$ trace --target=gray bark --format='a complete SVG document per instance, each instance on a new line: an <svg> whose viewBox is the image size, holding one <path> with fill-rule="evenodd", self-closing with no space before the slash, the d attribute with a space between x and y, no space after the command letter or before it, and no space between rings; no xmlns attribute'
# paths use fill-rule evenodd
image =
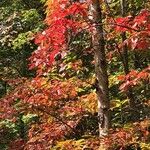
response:
<svg viewBox="0 0 150 150"><path fill-rule="evenodd" d="M108 134L108 130L110 126L110 122L109 101L108 79L107 70L106 58L105 53L105 44L103 28L102 23L102 16L100 4L99 0L94 0L96 1L92 1L92 3L90 6L90 13L89 18L92 22L94 27L93 26L92 41L93 47L95 55L95 64L96 82L96 88L98 103L98 108L99 126L99 136L101 137Z"/></svg>

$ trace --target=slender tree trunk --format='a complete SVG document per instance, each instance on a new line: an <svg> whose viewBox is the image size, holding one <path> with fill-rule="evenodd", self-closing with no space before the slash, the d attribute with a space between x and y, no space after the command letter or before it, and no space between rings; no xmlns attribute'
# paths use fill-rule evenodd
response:
<svg viewBox="0 0 150 150"><path fill-rule="evenodd" d="M130 119L134 120L136 119L136 115L135 114L136 110L135 107L136 105L133 92L131 88L129 88L127 93L126 93L129 100L130 107L131 111L131 114L132 118ZM128 52L128 48L126 44L125 44L122 49L123 57L123 61L124 73L127 75L129 72L130 71L129 66L129 61ZM127 9L126 4L127 6L126 1L127 0L121 0L121 11L122 17L125 17L126 15L126 11ZM124 31L121 35L122 39L122 42L126 40L127 38L126 39L126 34Z"/></svg>
<svg viewBox="0 0 150 150"><path fill-rule="evenodd" d="M127 45L124 45L122 49L123 57L124 71L125 74L128 74L129 73L129 69L128 56L128 49ZM121 11L122 17L125 17L126 13L126 0L121 0ZM124 31L121 35L122 39L122 42L126 40L127 38L126 39L126 34Z"/></svg>
<svg viewBox="0 0 150 150"><path fill-rule="evenodd" d="M7 82L6 82L1 79L0 80L0 98L2 98L6 93L7 95Z"/></svg>
<svg viewBox="0 0 150 150"><path fill-rule="evenodd" d="M95 64L96 82L96 89L98 101L98 108L99 126L99 136L101 137L108 134L108 130L110 126L110 121L109 102L109 98L108 81L107 68L105 52L105 44L103 28L102 23L102 16L100 4L99 0L94 0L91 2L90 9L90 18L94 26L92 38L92 41L95 54Z"/></svg>

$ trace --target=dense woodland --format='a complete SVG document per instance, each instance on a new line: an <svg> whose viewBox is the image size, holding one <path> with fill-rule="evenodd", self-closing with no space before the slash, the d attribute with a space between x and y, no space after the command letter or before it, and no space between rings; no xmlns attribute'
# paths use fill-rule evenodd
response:
<svg viewBox="0 0 150 150"><path fill-rule="evenodd" d="M0 150L150 150L150 2L147 0L31 0L1 0L0 3Z"/></svg>

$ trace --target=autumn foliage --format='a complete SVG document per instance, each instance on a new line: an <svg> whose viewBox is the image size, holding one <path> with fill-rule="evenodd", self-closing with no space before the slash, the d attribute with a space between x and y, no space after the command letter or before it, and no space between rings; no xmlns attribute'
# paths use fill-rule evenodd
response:
<svg viewBox="0 0 150 150"><path fill-rule="evenodd" d="M71 2L67 0L47 0L46 5L46 11L47 15L44 21L46 28L42 32L35 35L35 44L38 46L29 59L30 63L29 70L36 70L36 76L32 78L5 79L8 85L13 88L4 96L0 99L0 120L7 120L19 126L18 132L17 136L10 141L5 142L9 145L9 150L36 150L59 149L63 150L84 149L91 149L96 150L102 148L115 150L119 150L131 148L137 149L142 146L148 148L147 144L150 139L149 130L150 125L145 116L140 120L144 120L133 124L122 125L131 120L124 118L129 114L128 103L117 105L116 100L111 109L113 116L121 125L118 125L115 120L113 127L118 127L115 129L111 129L109 136L102 139L96 137L98 133L97 107L96 94L93 50L91 40L91 32L95 24L90 21L88 9L90 2ZM124 100L129 98L125 95L131 87L134 91L135 97L140 100L140 104L144 105L143 113L148 113L149 101L149 93L145 94L143 99L141 95L149 91L150 73L149 59L150 37L150 12L146 9L142 9L137 15L133 16L120 17L104 16L104 27L107 27L105 35L108 65L108 69L109 76L113 75L114 83L110 83L111 100L118 99ZM122 64L122 46L128 46L130 69L127 75L123 72ZM134 64L134 59L135 53L141 55L141 59L137 68ZM4 135L8 128L0 124L0 135ZM126 33L126 40L122 41L120 39L121 33ZM23 119L29 114L34 114L29 121ZM142 93L140 96L135 91ZM121 115L124 111L126 116ZM88 137L84 139L84 135ZM114 73L115 71L120 73Z"/></svg>

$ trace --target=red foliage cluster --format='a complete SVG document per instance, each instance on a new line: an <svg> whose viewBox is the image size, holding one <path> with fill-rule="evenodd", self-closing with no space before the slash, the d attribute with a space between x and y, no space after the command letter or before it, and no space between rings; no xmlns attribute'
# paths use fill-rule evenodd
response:
<svg viewBox="0 0 150 150"><path fill-rule="evenodd" d="M32 127L29 131L28 137L29 139L27 146L25 149L34 150L39 148L39 146L41 150L43 150L47 147L48 149L48 147L53 145L55 141L55 140L59 140L63 137L64 137L65 134L68 133L68 130L66 126L62 124L58 123L53 123L55 124L49 123L51 124L45 123L44 124L33 126Z"/></svg>
<svg viewBox="0 0 150 150"><path fill-rule="evenodd" d="M135 70L129 71L131 72L126 75L122 75L117 78L122 81L123 81L123 83L120 87L121 92L122 91L126 91L130 88L128 87L132 87L140 84L141 83L143 82L141 81L147 81L148 84L150 81L150 66L146 68L139 72Z"/></svg>
<svg viewBox="0 0 150 150"><path fill-rule="evenodd" d="M117 146L119 150L124 149L126 149L133 146L134 147L135 145L135 148L139 146L138 143L138 141L142 142L140 141L147 142L149 139L149 135L150 135L148 131L149 123L147 120L145 120L139 123L138 122L134 123L132 127L130 125L130 128L122 129L116 129L115 133L111 134L111 136L108 136L110 137L104 139L104 143L107 145L108 149L113 149L114 146L114 150L116 146Z"/></svg>
<svg viewBox="0 0 150 150"><path fill-rule="evenodd" d="M9 149L7 150L23 150L25 145L26 141L22 139L18 139L17 140L10 142L9 147Z"/></svg>
<svg viewBox="0 0 150 150"><path fill-rule="evenodd" d="M49 80L46 78L36 78L31 80L25 80L27 81L23 84L16 87L14 91L9 94L9 95L4 97L0 102L1 109L0 112L2 113L1 118L10 118L16 113L16 109L12 107L14 106L15 100L20 99L23 104L29 105L28 110L33 108L32 107L32 106L36 107L49 108L49 110L53 111L53 109L58 108L67 100L72 100L76 99L77 95L77 91L76 89L77 87L82 85L82 83L79 79L78 83L76 83L72 80L68 81L50 80ZM82 111L82 109L78 110L78 108L77 107L77 112ZM71 108L67 107L61 108L64 109Z"/></svg>
<svg viewBox="0 0 150 150"><path fill-rule="evenodd" d="M150 32L150 24L149 26L150 20L150 13L149 11L144 9L144 10L141 11L138 15L134 17L130 16L118 18L115 21L115 30L119 32L131 31L129 32L133 33L131 32L135 31L139 32L144 30L145 31Z"/></svg>
<svg viewBox="0 0 150 150"><path fill-rule="evenodd" d="M142 10L138 15L134 17L130 16L125 17L121 18L117 18L115 21L115 28L116 32L127 32L131 33L129 38L122 43L121 46L125 45L125 44L129 46L132 50L138 49L139 50L145 50L149 49L150 45L150 37L149 39L150 33L150 11L146 10Z"/></svg>
<svg viewBox="0 0 150 150"><path fill-rule="evenodd" d="M87 16L87 14L86 7L82 4L77 2L71 3L67 1L62 0L60 1L53 2L53 7L49 5L49 9L54 8L54 10L49 13L46 19L46 23L48 26L48 28L36 37L35 43L39 45L37 50L33 52L33 53L30 59L31 61L30 69L36 68L38 69L37 71L40 76L43 72L47 72L55 60L55 57L59 51L64 51L68 48L66 47L69 42L68 36L72 34L74 34L78 32L82 25L81 20L81 18Z"/></svg>
<svg viewBox="0 0 150 150"><path fill-rule="evenodd" d="M13 119L14 122L18 114L22 112L25 114L32 113L37 113L40 118L40 122L33 124L28 132L28 142L24 145L24 149L31 149L29 150L39 149L43 150L47 147L52 146L55 141L60 139L71 132L72 133L76 134L74 130L80 119L82 112L83 114L83 109L80 107L76 107L70 104L75 101L78 95L76 90L77 86L81 86L83 84L80 80L76 83L72 80L65 81L53 80L49 80L46 78L36 78L32 80L26 80L25 84L20 85L10 94L2 99L0 102L1 109L0 112L2 114L0 119ZM24 142L21 140L16 140L16 145L10 144L11 149L19 149L18 144ZM19 99L21 103L19 107L15 106L15 99ZM54 118L50 121L49 120L50 118Z"/></svg>
<svg viewBox="0 0 150 150"><path fill-rule="evenodd" d="M54 79L50 79L42 77L41 76L48 72L51 68L55 60L56 55L64 51L66 52L69 41L71 36L81 31L82 27L82 21L87 15L86 5L76 2L71 3L67 0L57 0L52 3L47 3L48 7L48 13L47 17L45 21L48 27L41 33L36 37L35 42L38 46L38 50L34 51L30 59L31 62L30 69L37 68L37 77L31 80L24 80L17 85L14 81L10 83L16 87L14 91L0 101L0 112L1 114L0 119L7 118L12 118L19 111L20 114L22 110L24 114L29 112L34 111L38 112L39 116L43 116L38 125L34 124L30 129L28 133L28 141L24 149L34 150L35 149L41 150L47 148L51 145L53 145L55 141L63 137L75 128L80 118L77 115L83 112L82 108L72 107L71 103L66 103L69 101L74 101L77 99L78 95L76 88L82 86L83 82L79 80L74 81L68 80L69 81ZM128 32L132 35L121 44L126 44L133 49L148 49L150 45L149 46L150 26L150 12L144 9L139 15L134 18L132 17L117 18L115 23L115 27L116 32ZM140 72L132 71L127 75L120 76L119 78L123 83L120 88L123 91L127 91L129 87L134 86L138 84L143 80L149 80L150 76L149 72L150 70L150 66ZM131 139L131 134L130 134L122 130L112 136L112 138L105 139L105 144L109 145L109 143L115 142L116 135L119 139L121 146L125 144L125 142ZM13 107L15 103L15 100L21 100L21 111L16 107ZM25 142L21 140L15 140L16 146ZM74 63L72 66L74 70L77 70L78 63ZM55 121L48 122L51 116ZM17 147L12 147L13 150ZM67 115L69 116L67 119ZM74 119L70 118L73 117Z"/></svg>
<svg viewBox="0 0 150 150"><path fill-rule="evenodd" d="M5 79L6 83L11 87L14 87L12 88L16 90L13 91L13 90L8 93L5 97L0 99L0 119L15 119L14 116L14 114L18 113L17 112L15 108L13 106L14 103L17 98L16 96L16 92L19 90L22 90L23 88L24 82L26 82L26 78L19 78L15 79Z"/></svg>

